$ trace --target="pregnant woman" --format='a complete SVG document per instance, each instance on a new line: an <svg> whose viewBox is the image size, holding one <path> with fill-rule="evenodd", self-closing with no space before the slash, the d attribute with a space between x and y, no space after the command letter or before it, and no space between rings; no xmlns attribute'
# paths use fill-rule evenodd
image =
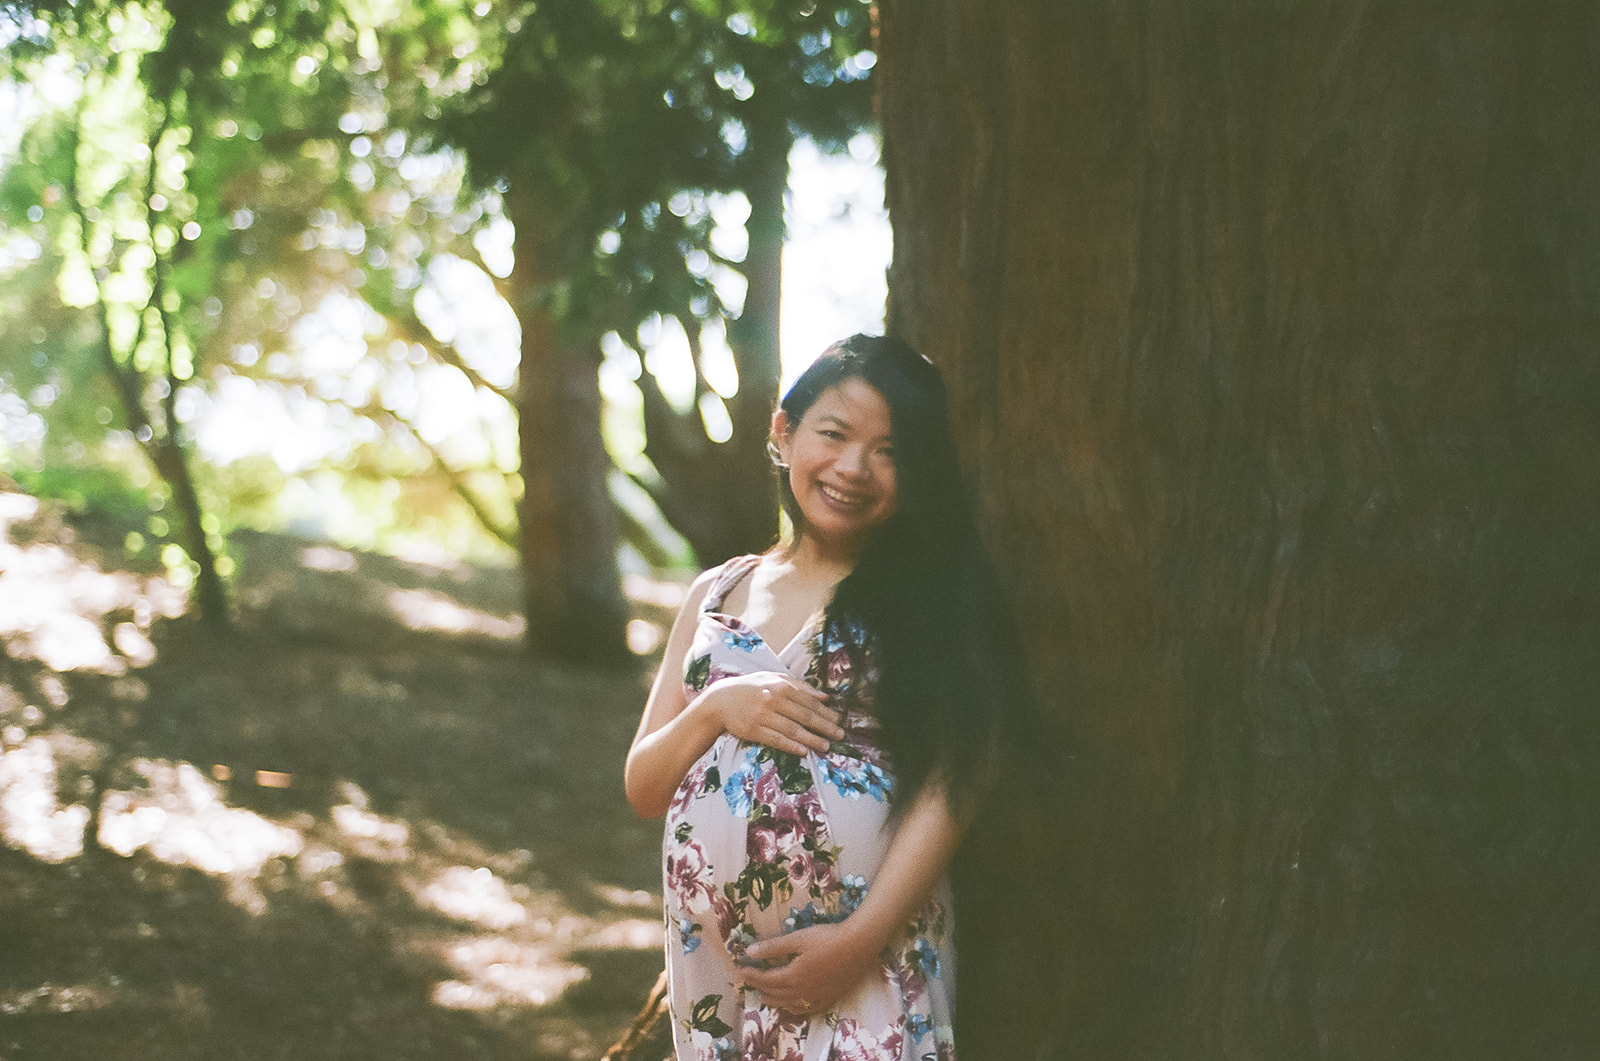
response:
<svg viewBox="0 0 1600 1061"><path fill-rule="evenodd" d="M994 582L981 551L954 454L942 383L935 367L898 339L857 336L831 347L795 382L773 417L770 447L790 530L771 552L733 559L696 579L677 619L626 764L627 797L640 814L666 817L664 852L670 998L677 1056L684 1061L892 1061L954 1058L952 915L945 872L978 795L995 770L995 701L1015 687Z"/></svg>

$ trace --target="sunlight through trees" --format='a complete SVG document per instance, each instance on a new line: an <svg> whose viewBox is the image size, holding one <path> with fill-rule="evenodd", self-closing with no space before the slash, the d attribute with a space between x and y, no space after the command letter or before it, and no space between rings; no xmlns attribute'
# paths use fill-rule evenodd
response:
<svg viewBox="0 0 1600 1061"><path fill-rule="evenodd" d="M0 160L0 241L8 280L0 308L5 347L0 393L19 408L2 463L31 489L125 517L160 502L127 539L134 552L178 546L201 613L225 621L229 529L284 524L353 544L485 556L514 552L522 570L529 645L559 654L612 656L624 649L617 548L660 568L764 546L777 528L768 470L756 457L777 387L781 264L790 151L800 138L838 152L870 125L868 11L862 0L759 8L688 1L647 8L590 0L543 4L244 2L228 5L36 0L5 5L5 58L18 137ZM687 338L691 361L671 379L640 371L623 385L644 443L618 468L602 432L601 339L631 345L657 321ZM687 407L663 397L683 380L693 381Z"/></svg>

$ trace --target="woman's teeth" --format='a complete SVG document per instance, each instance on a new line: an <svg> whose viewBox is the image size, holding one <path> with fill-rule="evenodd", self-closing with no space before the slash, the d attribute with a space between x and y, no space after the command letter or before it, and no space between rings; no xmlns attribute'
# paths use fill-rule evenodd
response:
<svg viewBox="0 0 1600 1061"><path fill-rule="evenodd" d="M860 495L845 494L827 486L819 484L819 488L824 495L838 504L847 505L858 504L861 499Z"/></svg>

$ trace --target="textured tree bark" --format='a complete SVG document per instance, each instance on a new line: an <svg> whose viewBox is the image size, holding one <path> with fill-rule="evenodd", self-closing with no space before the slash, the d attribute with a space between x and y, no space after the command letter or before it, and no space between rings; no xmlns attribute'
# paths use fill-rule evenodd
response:
<svg viewBox="0 0 1600 1061"><path fill-rule="evenodd" d="M531 650L577 660L602 661L626 658L624 635L626 616L617 566L618 518L606 481L612 466L600 432L599 343L580 341L563 328L555 311L559 279L568 252L566 229L535 193L526 192L513 180L505 201L517 235L511 283L512 303L520 325L522 353L519 372L519 441L523 495L519 507L520 545L528 644Z"/></svg>
<svg viewBox="0 0 1600 1061"><path fill-rule="evenodd" d="M1578 1058L1593 1048L1600 926L1600 418L1600 18L1590 4L1537 0L1143 3L881 0L880 79L894 253L890 323L944 368L987 530L1010 586L1046 708L1065 752L1066 807L1034 932L1058 948L1059 1002L1029 1007L1042 982L1005 957L1021 921L993 914L979 886L957 902L969 927L962 953L963 1057L1024 1057L1042 1035L1048 1056L1111 1058Z"/></svg>

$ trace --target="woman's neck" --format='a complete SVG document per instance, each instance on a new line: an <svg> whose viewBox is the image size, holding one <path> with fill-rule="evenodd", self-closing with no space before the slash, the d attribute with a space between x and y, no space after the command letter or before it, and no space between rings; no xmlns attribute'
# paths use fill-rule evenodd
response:
<svg viewBox="0 0 1600 1061"><path fill-rule="evenodd" d="M804 533L798 535L794 544L783 553L783 558L799 575L834 584L850 574L854 567L860 550L854 547L832 546Z"/></svg>

